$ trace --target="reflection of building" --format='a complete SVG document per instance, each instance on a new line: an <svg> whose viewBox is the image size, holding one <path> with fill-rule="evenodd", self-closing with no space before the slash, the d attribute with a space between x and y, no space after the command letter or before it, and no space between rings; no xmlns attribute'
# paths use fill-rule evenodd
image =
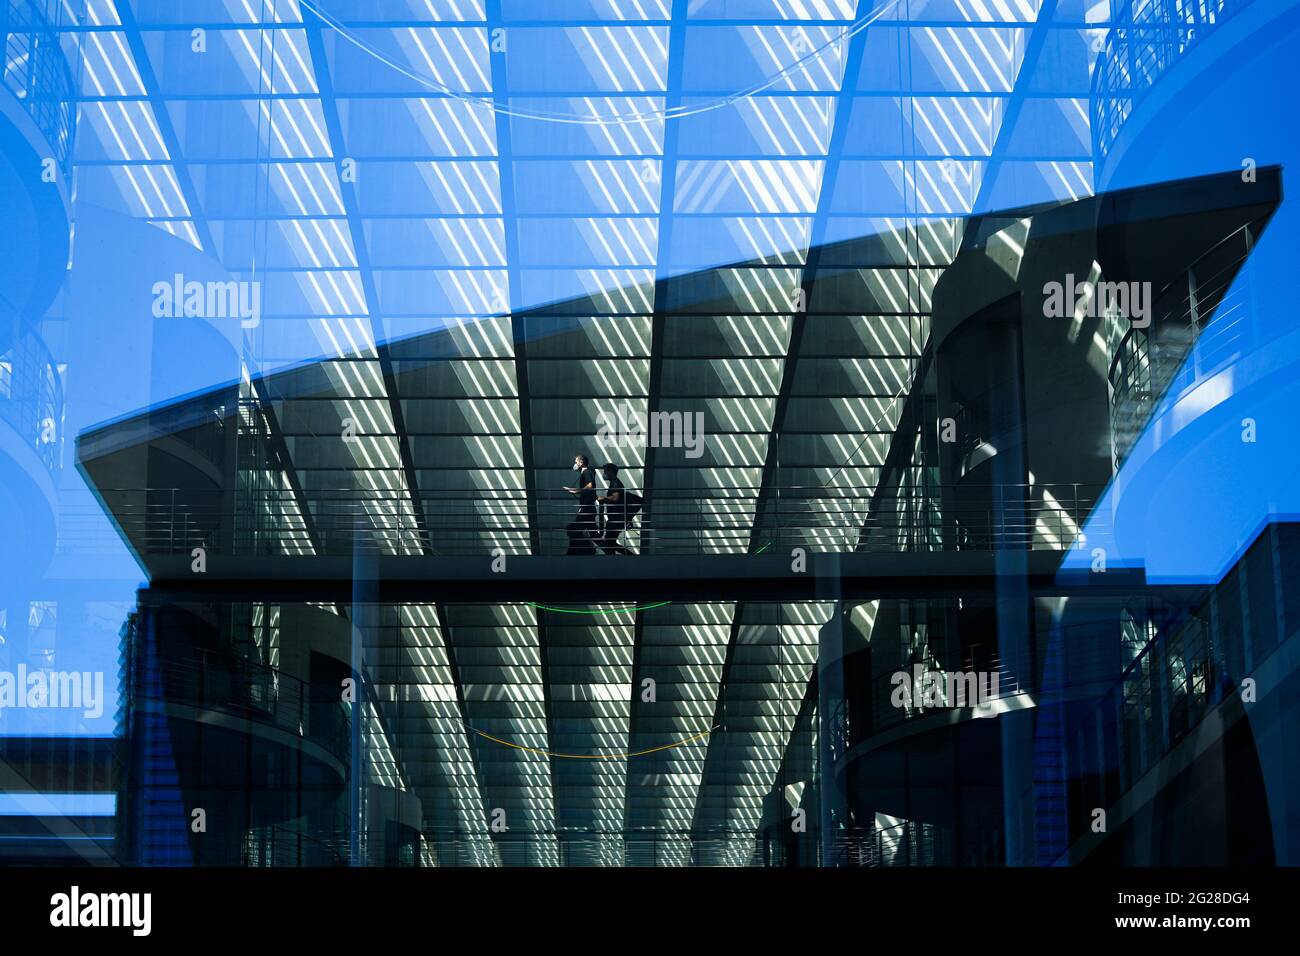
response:
<svg viewBox="0 0 1300 956"><path fill-rule="evenodd" d="M1081 704L1106 691L1151 640L1163 639L1166 616L1185 612L1186 596L1165 597L1160 589L1136 590L1127 598L1065 598L1027 588L1024 550L1071 550L1062 567L1100 575L1121 555L1111 539L1079 533L1123 456L1200 332L1233 307L1223 297L1280 197L1275 175L1267 172L1250 184L1233 175L1110 194L1052 209L985 217L966 228L967 244L935 288L931 350L922 360L923 384L908 401L931 404L896 435L881 480L881 489L915 487L905 539L899 539L894 514L877 530L870 514L863 534L869 547L907 541L935 549L989 549L996 557L997 583L989 595L966 594L957 604L929 599L874 602L847 612L844 653L828 729L836 770L831 815L844 832L835 858L940 863L1052 863L1065 851L1081 810L1064 799L1069 775L1062 753ZM917 666L949 673L1000 671L1004 697L991 720L963 720L961 710L901 711L889 702L890 676ZM1103 284L1147 285L1146 316L1128 316L1079 296L1060 318L1044 313L1048 289ZM1149 345L1143 401L1114 378L1138 335Z"/></svg>
<svg viewBox="0 0 1300 956"><path fill-rule="evenodd" d="M844 701L829 712L831 782L837 789L837 836L822 850L838 862L883 865L994 865L1021 860L1028 864L1224 865L1284 863L1295 848L1275 810L1297 786L1286 727L1300 705L1293 688L1297 536L1295 524L1267 525L1253 546L1216 588L1135 588L1129 596L1034 599L1028 652L1017 670L971 646L1006 609L996 598L952 603L925 599L858 606L846 619L842 673ZM992 708L895 707L889 697L900 656L960 672L1002 668L1001 697Z"/></svg>
<svg viewBox="0 0 1300 956"><path fill-rule="evenodd" d="M1144 437L1121 420L1116 449L1130 454L1123 487L1106 506L1122 549L1160 552L1173 573L1197 573L1170 556L1203 554L1200 542L1226 542L1208 563L1227 563L1234 543L1243 544L1263 512L1296 510L1290 432L1300 379L1300 336L1290 318L1295 294L1292 260L1300 235L1300 216L1285 202L1270 222L1266 240L1248 231L1226 238L1222 247L1207 253L1170 292L1174 310L1186 320L1178 335L1191 340L1190 356L1180 367L1162 358L1158 344L1134 329L1111 357L1117 414L1157 415ZM1294 112L1287 84L1276 79L1293 72L1300 32L1300 7L1284 0L1127 0L1113 5L1115 21L1093 77L1092 116L1098 190L1124 188L1169 178L1233 170L1248 184L1266 164L1291 168L1300 154L1300 125L1277 120ZM1223 268L1248 251L1251 260L1230 287ZM1205 299L1217 302L1216 321L1207 329L1200 313ZM1182 520L1191 493L1200 503L1196 522ZM1190 475L1186 494L1169 494L1169 482ZM1243 483L1257 490L1243 497L1236 491ZM1243 431L1259 440L1243 444Z"/></svg>
<svg viewBox="0 0 1300 956"><path fill-rule="evenodd" d="M1300 525L1268 524L1241 558L1200 603L1171 612L1155 604L1135 609L1131 625L1146 639L1117 681L1099 698L1075 709L1062 734L1061 758L1070 807L1107 809L1107 831L1094 833L1091 816L1077 812L1069 818L1067 861L1118 865L1265 865L1294 863L1295 842L1279 808L1297 793L1292 727L1298 707L1293 636L1300 621Z"/></svg>
<svg viewBox="0 0 1300 956"><path fill-rule="evenodd" d="M6 226L0 234L0 518L12 541L0 557L0 586L7 599L21 590L25 599L30 585L46 568L54 550L55 485L62 464L63 388L59 370L42 336L41 319L57 293L68 260L70 225L70 176L75 114L72 76L45 4L34 0L5 0L0 6L0 39L4 41L5 67L0 83L0 217ZM26 600L14 600L5 608L8 654L25 655Z"/></svg>
<svg viewBox="0 0 1300 956"><path fill-rule="evenodd" d="M0 669L10 683L27 671L49 675L49 668L79 666L77 662L57 656L55 633L59 608L37 589L55 554L58 489L63 471L65 417L64 370L51 352L42 320L55 298L69 262L72 163L77 114L73 71L60 44L58 5L40 0L0 1L0 47L5 52L0 87L0 328L0 525L6 532L0 554ZM116 741L110 737L86 738L49 730L46 711L17 708L11 698L0 715L0 860L7 864L67 864L107 861L115 843ZM10 684L0 699L28 691Z"/></svg>
<svg viewBox="0 0 1300 956"><path fill-rule="evenodd" d="M352 744L349 713L340 696L350 641L346 621L323 609L305 605L153 603L146 596L125 634L128 761L122 773L120 849L122 861L144 865L336 865L347 859L347 795L344 785Z"/></svg>
<svg viewBox="0 0 1300 956"><path fill-rule="evenodd" d="M1278 666L1287 649L1291 530L1278 524L1215 589L1146 588L1117 529L1078 533L1107 483L1153 514L1163 477L1203 468L1211 394L1282 394L1300 346L1274 350L1274 366L1248 369L1264 315L1291 316L1236 278L1244 260L1290 274L1276 171L1296 133L1283 84L1297 9L1278 0L903 4L754 98L669 122L658 118L767 77L862 17L870 3L645 3L624 23L617 4L454 3L464 20L408 3L401 22L372 23L364 0L295 5L204 25L200 60L185 5L0 0L6 45L4 208L13 328L0 389L0 516L16 542L4 555L6 664L53 658L56 636L109 646L139 578L106 513L151 574L123 633L123 753L97 742L25 737L5 743L0 791L27 788L47 801L1 821L5 838L59 831L97 852L107 843L106 797L120 793L120 858L139 863L972 863L1174 859L1189 825L1215 834L1202 859L1238 859L1243 824L1270 824L1275 860L1290 861L1289 699L1270 678L1266 703L1232 712L1231 681ZM564 560L567 462L577 450L615 458L648 503L630 538L639 558ZM148 290L179 273L196 282L258 281L267 320L258 327L152 313ZM601 415L623 410L703 420L703 456L667 444L597 447ZM980 712L890 700L897 674L916 670L999 678L993 705ZM1128 321L1120 308L1045 310L1045 285L1151 284L1151 326ZM495 114L389 76L383 58L491 93ZM1255 157L1252 189L1228 176L1061 205L1025 205L1236 168ZM652 111L646 124L554 124L524 117L604 108ZM1190 823L1173 811L1153 843L1150 807L1186 807L1188 792L1211 808ZM62 434L81 436L82 473L58 467ZM75 269L47 311L68 250L68 218L76 218ZM59 852L6 839L5 859L59 859ZM1111 836L1093 841L1080 816L1107 809ZM255 370L322 354L328 359L273 377ZM1143 467L1141 443L1156 436L1166 464ZM1182 406L1142 434L1163 394Z"/></svg>
<svg viewBox="0 0 1300 956"><path fill-rule="evenodd" d="M1135 316L1081 307L1051 316L1042 299L1050 281L1151 283L1149 340L1174 365L1188 345L1180 297L1189 276L1236 235L1262 232L1281 193L1272 169L1247 186L1235 174L978 217L957 226L962 245L934 290L932 328L866 481L840 482L776 460L757 488L725 467L727 448L712 440L701 463L665 456L632 472L648 497L628 557L563 557L572 500L544 492L574 450L595 449L586 409L555 403L546 362L566 363L601 339L602 328L563 304L515 318L532 365L514 423L526 460L485 462L515 471L506 488L486 484L474 422L514 413L465 372L507 322L455 328L387 345L405 430L376 435L339 376L370 373L365 355L254 379L82 434L78 463L150 578L126 637L126 771L122 781L123 856L151 863L591 864L1044 863L1080 853L1078 816L1096 771L1078 751L1081 728L1150 661L1163 661L1169 744L1185 738L1234 683L1270 661L1261 642L1249 659L1220 637L1199 657L1184 651L1187 620L1204 613L1206 589L1145 587L1140 570L1106 566L1108 541L1081 539L1080 528L1115 469L1115 436L1143 422L1110 372ZM866 333L861 268L881 244L872 237L824 248L797 342L819 369L852 363ZM997 697L976 708L892 703L893 675L917 669L997 675ZM743 346L718 323L729 268L672 280L664 293L716 348ZM1131 752L1109 804L1132 797L1165 751ZM833 444L840 422L801 411L798 442ZM702 404L706 422L745 415L754 398ZM389 487L373 473L399 462L409 482ZM1205 297L1196 316L1212 330L1219 301ZM1268 530L1285 565L1291 531ZM572 436L552 447L524 425ZM847 447L838 465L864 474ZM1125 736L1154 733L1145 715ZM1219 264L1227 282L1245 255ZM1281 573L1274 607L1290 599Z"/></svg>
<svg viewBox="0 0 1300 956"><path fill-rule="evenodd" d="M5 54L0 86L0 330L0 524L5 530L5 545L0 550L0 670L13 677L52 664L54 644L48 633L47 605L34 602L33 586L47 569L55 548L56 489L63 462L63 380L43 336L41 319L54 298L69 258L70 175L75 123L72 75L44 2L7 0L0 4L0 42ZM40 713L15 709L10 699L0 723L0 753L0 856L7 862L67 862L104 853L104 843L111 842L112 807L73 805L68 796L78 785L102 798L112 787L111 743L44 737ZM60 765L79 755L83 758L79 770ZM10 687L10 696L27 690Z"/></svg>
<svg viewBox="0 0 1300 956"><path fill-rule="evenodd" d="M0 736L0 865L58 865L101 864L115 860L119 829L114 796L118 778L118 740L112 737L32 736Z"/></svg>

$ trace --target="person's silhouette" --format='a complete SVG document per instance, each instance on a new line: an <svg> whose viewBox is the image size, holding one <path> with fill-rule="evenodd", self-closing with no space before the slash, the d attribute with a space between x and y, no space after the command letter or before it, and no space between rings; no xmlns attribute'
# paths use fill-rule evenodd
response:
<svg viewBox="0 0 1300 956"><path fill-rule="evenodd" d="M618 538L626 529L627 523L626 510L627 500L623 483L618 477L619 465L607 462L602 468L602 474L607 484L606 493L596 499L602 505L604 517L603 529L599 541L600 549L608 554L632 554L628 549L618 544Z"/></svg>
<svg viewBox="0 0 1300 956"><path fill-rule="evenodd" d="M588 456L584 454L577 454L574 459L573 468L579 475L576 487L564 487L566 491L578 497L578 507L573 520L565 527L568 534L568 544L567 555L588 554L595 554L598 535L595 476L595 471L591 468Z"/></svg>

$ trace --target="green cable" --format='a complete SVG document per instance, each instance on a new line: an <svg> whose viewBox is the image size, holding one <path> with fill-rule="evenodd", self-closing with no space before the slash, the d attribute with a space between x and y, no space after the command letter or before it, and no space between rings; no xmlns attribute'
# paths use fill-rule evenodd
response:
<svg viewBox="0 0 1300 956"><path fill-rule="evenodd" d="M657 603L629 608L583 609L563 608L544 605L533 602L523 602L535 608L554 612L576 614L592 614L596 615L646 610L665 606L672 603L671 601L663 601Z"/></svg>

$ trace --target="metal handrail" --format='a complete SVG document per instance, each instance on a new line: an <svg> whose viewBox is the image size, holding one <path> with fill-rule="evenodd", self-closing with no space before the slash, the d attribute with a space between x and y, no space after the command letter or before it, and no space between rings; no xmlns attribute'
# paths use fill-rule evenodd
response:
<svg viewBox="0 0 1300 956"><path fill-rule="evenodd" d="M835 701L829 712L830 754L836 765L850 749L880 733L940 711L955 711L955 700L932 706L893 706L894 675L900 671L911 676L916 663L931 671L998 674L998 692L989 699L1001 702L1028 693L1036 697L1039 706L1047 695L1070 694L1112 682L1129 664L1121 658L1117 630L1109 631L1107 622L1092 621L1055 627L1041 634L1038 657L1024 660L1018 669L995 653L983 654L968 652L958 665L942 646L926 646L895 668L873 674L870 680L870 706L858 712L860 719L855 722L847 699ZM1052 675L1049 654L1057 659L1057 672ZM974 705L964 702L963 707L969 709Z"/></svg>
<svg viewBox="0 0 1300 956"><path fill-rule="evenodd" d="M956 701L946 701L937 705L925 705L914 700L905 706L895 707L892 702L895 673L901 672L911 678L914 665L921 664L924 670L945 673L950 670L934 657L930 656L923 660L909 661L895 671L874 675L872 679L872 725L862 738L855 738L854 729L845 722L845 737L849 748L858 740L890 728L931 715L938 711L950 711L956 708ZM1013 698L1029 690L1033 681L1024 682L1014 670L1006 666L996 657L982 659L968 658L963 667L950 669L958 673L968 673L982 676L996 673L998 677L997 693L989 698L994 701ZM965 701L961 706L967 709L974 709L977 702Z"/></svg>
<svg viewBox="0 0 1300 956"><path fill-rule="evenodd" d="M1186 387L1239 356L1247 346L1240 318L1232 316L1247 300L1247 292L1233 283L1251 245L1250 226L1242 226L1215 244L1186 269L1176 275L1153 299L1152 308L1174 285L1183 285L1188 308L1176 314L1154 316L1154 325L1145 328L1129 327L1115 346L1108 371L1111 394L1111 415L1117 465L1130 452L1160 394L1176 395ZM1151 333L1168 326L1187 326L1187 348L1194 360L1187 364L1185 352L1162 345L1159 336ZM1197 271L1232 242L1241 242L1243 252L1207 275ZM1135 362L1140 349L1145 349L1145 363ZM1189 373L1193 378L1176 384Z"/></svg>
<svg viewBox="0 0 1300 956"><path fill-rule="evenodd" d="M313 850L318 852L323 861L314 861L317 865L332 866L346 866L350 847L346 838L317 836L301 828L280 824L250 829L241 850L241 866L303 866L311 862L310 855Z"/></svg>
<svg viewBox="0 0 1300 956"><path fill-rule="evenodd" d="M41 337L31 328L23 328L13 340L9 348L0 354L0 419L10 425L34 451L52 475L61 467L61 456L64 398L58 367Z"/></svg>
<svg viewBox="0 0 1300 956"><path fill-rule="evenodd" d="M1250 5L1254 0L1151 0L1134 10L1136 4L1131 1L1119 12L1094 69L1091 92L1094 157L1099 167L1112 147L1124 124L1158 81L1187 51L1201 42L1218 26Z"/></svg>
<svg viewBox="0 0 1300 956"><path fill-rule="evenodd" d="M707 491L663 490L634 518L620 540L638 554L775 553L794 547L837 552L919 550L981 551L1011 547L1038 550L1063 550L1076 544L1079 528L1104 490L1102 485L1064 484L1035 485L962 483L934 489L934 500L919 501L914 493L854 488L790 487L767 499L763 512L757 515L758 488L733 487ZM300 499L290 491L266 490L255 501L232 502L218 490L100 488L119 528L140 555L188 555L197 547L210 554L258 555L385 554L487 555L498 549L507 554L565 554L570 540L567 528L577 517L577 504L570 495L551 495L530 503L519 488L420 494L420 521L404 492L376 492L333 498L313 488L309 523L298 510ZM90 521L68 513L60 530L60 549L90 551L105 533L97 511Z"/></svg>
<svg viewBox="0 0 1300 956"><path fill-rule="evenodd" d="M1266 629L1251 630L1243 616L1240 591L1246 586L1243 578L1262 556L1266 582L1272 585L1272 594L1265 598L1251 592L1250 614L1273 615L1286 593L1282 578L1273 578L1276 541L1265 533L1199 605L1185 610L1152 604L1137 620L1150 635L1104 694L1097 698L1089 714L1080 715L1062 749L1068 773L1081 783L1080 806L1110 807L1155 768L1206 719L1242 692L1241 679L1255 672L1295 634L1293 625L1268 636Z"/></svg>
<svg viewBox="0 0 1300 956"><path fill-rule="evenodd" d="M51 23L44 5L33 0L5 0L0 6L0 31L4 44L3 85L11 91L53 148L54 156L65 177L71 174L76 118L76 88L72 72L61 47L55 25Z"/></svg>
<svg viewBox="0 0 1300 956"><path fill-rule="evenodd" d="M351 749L350 713L340 698L320 699L314 696L310 683L268 665L221 652L201 651L195 659L168 656L163 673L160 692L142 681L132 688L132 698L184 704L204 709L217 710L261 721L291 732L318 745L333 756L346 759ZM332 712L338 719L327 720L322 716Z"/></svg>
<svg viewBox="0 0 1300 956"><path fill-rule="evenodd" d="M1215 300L1214 312L1216 317L1222 310L1220 305L1229 298L1239 269L1247 258L1247 252L1225 264L1208 276L1196 272L1197 268L1227 245L1245 234L1249 243L1249 226L1244 225L1217 242L1188 267L1180 272L1153 296L1153 303L1160 300L1174 284L1187 284L1189 275L1195 278L1198 299ZM1223 323L1211 322L1207 328L1205 314L1212 310L1189 305L1188 309L1178 314L1158 317L1157 325L1194 321L1198 332L1205 331L1199 338L1222 334L1216 326L1222 327ZM1116 347L1113 351L1107 375L1113 381L1119 364L1123 358L1122 348ZM1128 329L1119 342L1121 347L1135 331L1149 336L1152 327Z"/></svg>

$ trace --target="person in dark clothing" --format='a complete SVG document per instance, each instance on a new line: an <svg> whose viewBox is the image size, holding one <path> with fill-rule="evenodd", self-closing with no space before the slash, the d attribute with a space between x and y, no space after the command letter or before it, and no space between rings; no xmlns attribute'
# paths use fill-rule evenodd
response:
<svg viewBox="0 0 1300 956"><path fill-rule="evenodd" d="M632 554L628 549L618 544L618 538L626 529L627 524L626 511L626 493L622 482L617 476L620 467L613 463L606 463L601 470L607 484L606 493L596 499L603 507L604 521L603 530L598 543L601 549L607 554Z"/></svg>
<svg viewBox="0 0 1300 956"><path fill-rule="evenodd" d="M579 454L574 457L573 469L579 472L577 486L563 489L578 497L578 507L573 520L566 526L569 542L566 555L595 554L599 532L597 520L597 496L595 471L590 465L588 455Z"/></svg>

